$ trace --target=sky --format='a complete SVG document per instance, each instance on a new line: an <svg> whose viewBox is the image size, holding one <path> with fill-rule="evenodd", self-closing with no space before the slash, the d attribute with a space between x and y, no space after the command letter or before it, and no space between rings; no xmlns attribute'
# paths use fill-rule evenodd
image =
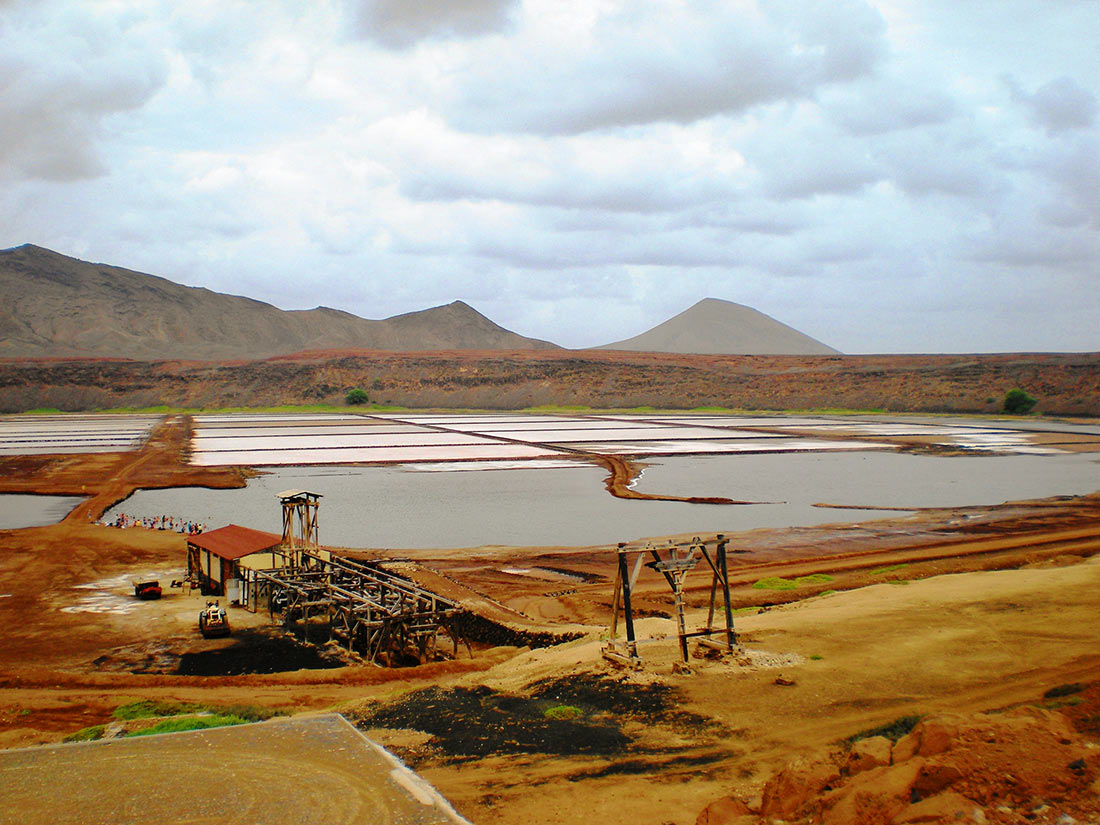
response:
<svg viewBox="0 0 1100 825"><path fill-rule="evenodd" d="M0 248L27 243L297 310L326 305L374 319L462 300L508 329L575 349L637 335L707 296L749 305L847 353L1100 350L1100 0L282 0L0 0Z"/></svg>

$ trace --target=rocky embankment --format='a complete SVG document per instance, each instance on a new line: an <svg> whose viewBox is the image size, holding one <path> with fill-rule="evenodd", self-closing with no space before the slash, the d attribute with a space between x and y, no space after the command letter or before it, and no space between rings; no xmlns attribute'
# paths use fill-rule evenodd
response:
<svg viewBox="0 0 1100 825"><path fill-rule="evenodd" d="M1064 714L1029 706L998 714L940 714L925 718L895 742L881 734L857 740L849 748L830 755L794 761L767 783L760 798L750 801L729 797L712 803L698 816L697 825L754 825L778 822L811 822L826 825L908 825L918 823L1053 823L1064 825L1097 821L1100 811L1100 746L1084 737Z"/></svg>

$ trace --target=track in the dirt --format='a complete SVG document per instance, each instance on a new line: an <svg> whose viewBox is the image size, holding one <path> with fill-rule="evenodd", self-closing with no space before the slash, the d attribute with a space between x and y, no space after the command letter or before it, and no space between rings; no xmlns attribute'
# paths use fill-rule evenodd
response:
<svg viewBox="0 0 1100 825"><path fill-rule="evenodd" d="M1027 533L1010 537L928 543L880 551L846 553L810 559L797 559L753 565L730 571L730 585L749 584L766 575L779 575L794 568L811 568L833 572L852 571L881 567L886 564L916 563L1004 555L1018 555L1020 551L1025 551L1037 560L1060 554L1086 556L1100 552L1100 526L1046 532Z"/></svg>

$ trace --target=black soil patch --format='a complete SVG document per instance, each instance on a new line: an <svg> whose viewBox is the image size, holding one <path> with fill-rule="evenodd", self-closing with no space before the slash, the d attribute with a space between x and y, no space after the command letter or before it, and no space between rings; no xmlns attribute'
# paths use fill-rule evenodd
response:
<svg viewBox="0 0 1100 825"><path fill-rule="evenodd" d="M730 756L730 752L722 752L681 756L662 761L652 761L633 759L617 761L596 769L574 773L566 777L570 782L616 775L636 775L665 773L671 770L694 768L725 762Z"/></svg>
<svg viewBox="0 0 1100 825"><path fill-rule="evenodd" d="M709 730L717 732L719 725L707 717L682 709L682 696L676 688L662 683L639 684L592 674L576 674L566 678L539 681L526 686L536 698L553 703L580 707L591 713L608 713L620 718L631 718L651 724L662 724L683 730Z"/></svg>
<svg viewBox="0 0 1100 825"><path fill-rule="evenodd" d="M580 718L564 719L547 717L545 713L553 704L526 697L497 693L486 687L445 689L434 687L410 693L395 703L374 711L358 720L361 728L379 727L421 730L432 735L434 745L448 757L473 757L494 754L536 753L557 754L608 754L620 752L631 741L612 721Z"/></svg>
<svg viewBox="0 0 1100 825"><path fill-rule="evenodd" d="M554 633L546 631L533 632L509 627L492 621L472 612L465 611L452 618L452 625L457 633L472 642L494 647L503 646L529 647L533 649L549 647L579 638L585 634L578 632Z"/></svg>
<svg viewBox="0 0 1100 825"><path fill-rule="evenodd" d="M344 666L344 662L326 655L315 647L301 643L289 636L249 630L234 632L235 643L230 647L207 651L181 654L177 673L181 675L198 676L220 676L275 673L307 669L330 669Z"/></svg>
<svg viewBox="0 0 1100 825"><path fill-rule="evenodd" d="M638 685L594 675L577 675L567 679L539 681L528 686L529 694L499 693L487 687L446 689L433 687L409 693L397 701L362 714L356 722L360 728L413 729L431 734L433 748L449 758L479 757L494 754L606 755L623 753L634 740L620 728L623 722L631 721L702 730L717 730L710 720L678 709L679 695L675 689L662 684Z"/></svg>

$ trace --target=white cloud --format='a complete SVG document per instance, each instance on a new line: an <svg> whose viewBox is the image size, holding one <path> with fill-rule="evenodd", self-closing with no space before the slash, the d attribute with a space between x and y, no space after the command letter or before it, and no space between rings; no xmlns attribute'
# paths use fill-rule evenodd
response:
<svg viewBox="0 0 1100 825"><path fill-rule="evenodd" d="M848 81L870 72L884 51L884 23L866 2L768 4L764 13L747 3L724 2L702 5L652 1L640 3L631 2L592 20L586 37L561 38L538 27L536 19L520 37L520 49L509 43L497 43L474 54L456 84L457 94L447 113L459 127L473 131L507 131L565 134L659 122L688 123L719 114L738 114L760 103L807 98L825 84Z"/></svg>
<svg viewBox="0 0 1100 825"><path fill-rule="evenodd" d="M0 12L0 178L26 177L55 181L71 181L103 175L108 171L100 145L107 139L112 116L138 109L149 100L165 81L166 65L157 45L145 40L140 21L98 15L91 8L44 3L40 6L14 3Z"/></svg>
<svg viewBox="0 0 1100 825"><path fill-rule="evenodd" d="M422 40L442 38L468 38L502 30L508 25L515 0L386 0L349 0L355 30L359 35L389 48L407 48Z"/></svg>

